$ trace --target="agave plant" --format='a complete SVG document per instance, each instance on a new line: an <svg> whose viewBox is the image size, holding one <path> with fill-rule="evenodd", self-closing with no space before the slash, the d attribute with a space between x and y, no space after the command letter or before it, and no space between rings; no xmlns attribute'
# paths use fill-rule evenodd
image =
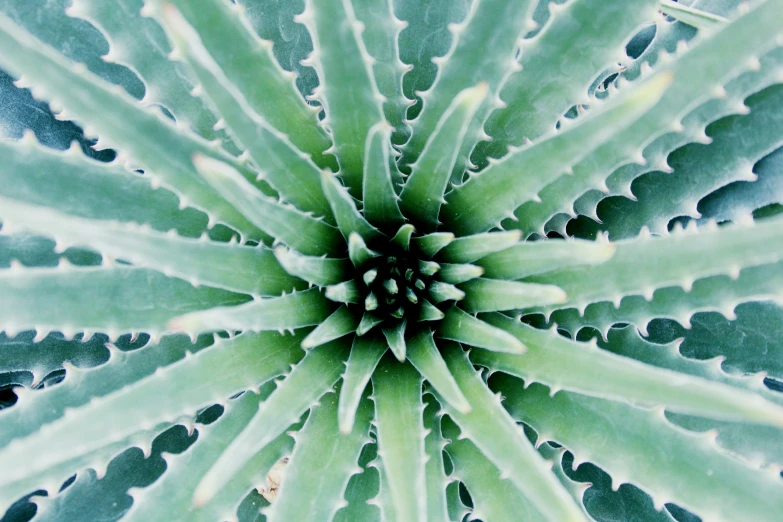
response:
<svg viewBox="0 0 783 522"><path fill-rule="evenodd" d="M5 520L146 520L394 521L631 520L780 521L783 511L783 400L772 378L783 378L783 240L781 154L766 157L783 144L783 1L572 0L547 5L533 0L308 0L302 3L265 0L77 0L41 5L5 0L0 18L0 64L61 120L78 123L88 138L63 151L43 146L33 134L0 143L0 212L4 269L0 273L0 373L19 399L0 413L0 512L13 505Z"/></svg>

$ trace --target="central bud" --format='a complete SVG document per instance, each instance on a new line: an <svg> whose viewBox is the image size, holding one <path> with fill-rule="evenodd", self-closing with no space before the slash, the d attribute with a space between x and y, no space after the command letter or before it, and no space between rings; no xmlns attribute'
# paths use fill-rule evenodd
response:
<svg viewBox="0 0 783 522"><path fill-rule="evenodd" d="M391 248L384 254L370 259L358 268L361 278L357 281L362 299L360 304L366 312L373 313L378 319L392 321L406 319L418 320L422 305L428 298L427 292L433 275L437 272L439 266L433 262L421 261L407 251Z"/></svg>
<svg viewBox="0 0 783 522"><path fill-rule="evenodd" d="M349 259L354 268L352 278L345 282L327 287L325 296L332 300L343 303L358 323L355 334L362 336L377 326L389 337L401 338L407 328L419 322L441 320L445 314L435 305L444 301L461 299L465 294L452 285L440 280L441 265L431 260L432 254L427 252L434 249L432 243L441 241L440 237L414 237L414 227L408 224L401 227L392 239L375 238L370 247L358 233L350 233L348 240ZM448 240L454 239L452 235L446 234Z"/></svg>

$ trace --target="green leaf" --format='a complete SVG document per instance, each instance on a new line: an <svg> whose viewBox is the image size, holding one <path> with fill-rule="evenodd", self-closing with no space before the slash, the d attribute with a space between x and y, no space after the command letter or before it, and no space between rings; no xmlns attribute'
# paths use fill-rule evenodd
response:
<svg viewBox="0 0 783 522"><path fill-rule="evenodd" d="M320 399L319 404L312 409L303 429L294 435L296 442L291 458L286 466L285 479L282 483L277 497L265 514L270 522L280 521L331 520L344 503L343 494L352 475L362 471L357 466L362 447L370 441L369 430L373 412L373 404L365 395L358 408L357 418L352 430L347 435L338 431L338 389L336 393L328 392Z"/></svg>
<svg viewBox="0 0 783 522"><path fill-rule="evenodd" d="M359 267L363 265L371 259L379 256L379 253L369 249L364 240L358 233L352 232L348 237L348 243L349 257L355 267Z"/></svg>
<svg viewBox="0 0 783 522"><path fill-rule="evenodd" d="M440 401L447 413L461 429L461 437L470 439L488 459L524 494L546 519L553 522L580 521L586 522L586 518L567 491L550 471L549 467L527 439L522 430L502 407L498 398L494 396L468 360L465 352L458 349L445 351L444 357L449 369L471 405L471 412L466 414L456 411L447 403Z"/></svg>
<svg viewBox="0 0 783 522"><path fill-rule="evenodd" d="M337 414L340 431L345 434L350 433L353 429L357 409L364 391L379 361L388 348L386 340L376 333L368 336L354 338L349 358L347 362L341 388Z"/></svg>
<svg viewBox="0 0 783 522"><path fill-rule="evenodd" d="M442 263L439 273L439 277L443 282L451 284L459 284L482 276L485 271L483 267L475 265L465 264L458 264Z"/></svg>
<svg viewBox="0 0 783 522"><path fill-rule="evenodd" d="M78 331L99 331L107 333L112 340L122 333L143 331L157 336L168 330L167 321L185 312L223 305L232 305L246 302L248 297L223 290L206 287L196 288L182 280L168 277L148 269L119 266L76 267L63 264L54 268L13 268L0 271L0 312L2 331L15 332L31 329L42 331L58 330L70 337Z"/></svg>
<svg viewBox="0 0 783 522"><path fill-rule="evenodd" d="M365 311L356 330L356 336L363 336L373 329L374 327L383 322L383 320L375 316L367 311Z"/></svg>
<svg viewBox="0 0 783 522"><path fill-rule="evenodd" d="M174 228L178 233L189 236L199 236L206 228L208 217L192 208L180 210L177 196L165 189L153 189L150 184L151 178L130 171L116 162L106 164L89 159L73 147L67 151L57 151L41 145L31 136L18 141L0 140L0 163L4 164L0 172L0 192L3 196L36 205L46 206L59 211L86 218L108 220L131 221L148 224L156 230L167 231ZM104 204L110 198L113 205Z"/></svg>
<svg viewBox="0 0 783 522"><path fill-rule="evenodd" d="M445 314L438 308L433 305L428 301L426 299L422 299L419 308L419 315L417 319L418 322L435 321L439 321L445 317Z"/></svg>
<svg viewBox="0 0 783 522"><path fill-rule="evenodd" d="M302 349L310 349L324 344L354 332L357 328L359 322L355 315L344 304L322 322L302 341Z"/></svg>
<svg viewBox="0 0 783 522"><path fill-rule="evenodd" d="M450 300L454 300L458 301L463 299L465 296L465 292L450 284L446 283L442 283L438 281L435 281L429 284L429 296L434 303L438 303Z"/></svg>
<svg viewBox="0 0 783 522"><path fill-rule="evenodd" d="M594 104L592 117L577 118L574 122L564 121L559 130L550 133L540 140L517 151L470 178L447 195L447 203L440 219L457 234L473 234L486 231L499 225L502 220L513 215L514 210L526 202L538 199L539 191L565 173L590 152L630 125L658 102L672 80L671 72L654 76L643 84L605 102Z"/></svg>
<svg viewBox="0 0 783 522"><path fill-rule="evenodd" d="M197 153L230 163L239 168L239 164L228 155L212 147L200 137L186 133L160 113L143 109L134 99L45 46L14 24L4 16L0 16L0 62L12 73L20 77L23 84L31 83L36 85L36 94L57 106L67 108L69 116L83 125L88 135L100 134L107 146L120 148L133 161L149 171L148 175L174 191L185 205L191 204L207 212L212 220L223 222L236 228L250 239L262 237L254 227L199 177L191 163L192 156ZM113 107L107 112L104 107Z"/></svg>
<svg viewBox="0 0 783 522"><path fill-rule="evenodd" d="M716 32L696 39L689 49L677 53L676 59L661 61L656 74L674 74L673 81L654 110L646 113L625 130L588 155L573 168L573 176L562 177L538 193L543 203L527 203L514 212L520 223L505 221L504 226L522 229L526 233L541 232L552 216L560 212L573 212L575 205L580 213L591 215L595 212L595 204L604 196L603 192L626 196L630 191L632 180L642 173L654 170L669 170L665 160L671 151L689 142L703 140L705 125L725 115L746 112L741 100L776 81L772 73L779 65L779 57L771 62L761 55L770 49L779 32L777 21L783 14L783 10L777 1L758 2L746 13L734 19ZM601 194L597 198L589 197L583 202L577 198L592 190ZM726 86L727 97L720 101L713 99L724 94L717 86ZM672 133L672 122L681 122L680 133ZM763 60L761 71L751 73L759 66L758 56ZM635 161L643 162L645 166L634 165ZM652 54L656 55L662 49L656 48ZM690 112L694 117L683 117Z"/></svg>
<svg viewBox="0 0 783 522"><path fill-rule="evenodd" d="M20 396L14 408L4 409L0 415L3 420L0 424L0 446L4 446L12 439L27 436L37 431L42 425L50 423L62 417L66 410L82 407L95 397L105 396L150 375L160 367L169 365L182 359L188 351L194 353L212 344L213 336L200 336L194 345L185 335L164 336L158 343L151 342L138 350L122 351L107 342L108 361L95 368L79 368L66 361L67 374L62 384L55 387L33 388L26 393L20 388L16 389ZM33 488L37 483L29 483L24 487ZM67 476L57 483L58 487Z"/></svg>
<svg viewBox="0 0 783 522"><path fill-rule="evenodd" d="M444 433L450 440L446 450L454 466L453 476L463 483L468 490L473 504L471 514L481 520L493 521L514 520L542 520L542 516L532 503L512 481L502 476L501 472L476 446L469 438L458 439L459 431L455 426L450 429L444 429Z"/></svg>
<svg viewBox="0 0 783 522"><path fill-rule="evenodd" d="M160 20L165 20L166 3L174 6L185 20L198 34L199 40L205 51L219 64L227 82L252 111L260 115L274 128L280 131L299 149L312 156L318 166L325 167L330 161L325 151L331 144L328 134L323 127L318 124L317 111L307 105L298 92L294 83L295 75L282 69L272 55L272 42L257 38L240 9L219 0L209 0L196 5L186 0L154 0L146 3L146 10ZM168 30L173 28L165 24Z"/></svg>
<svg viewBox="0 0 783 522"><path fill-rule="evenodd" d="M448 28L453 39L446 55L435 59L439 68L432 87L427 92L419 93L423 100L423 107L420 115L412 123L412 136L403 149L404 164L410 164L421 154L425 143L434 132L439 122L459 92L480 82L487 82L488 95L467 131L455 174L455 181L460 181L470 152L481 137L484 122L491 111L499 106L497 94L511 72L518 69L515 58L519 45L519 40L533 27L531 17L536 3L529 0L474 0L464 20Z"/></svg>
<svg viewBox="0 0 783 522"><path fill-rule="evenodd" d="M96 2L82 1L72 2L66 11L68 16L82 18L98 28L109 43L109 52L101 58L106 62L126 65L137 74L145 85L144 97L142 101L145 105L159 105L166 108L178 122L209 140L220 138L226 150L234 152L237 148L224 133L214 129L217 119L204 102L190 93L194 87L181 65L167 58L171 50L165 34L157 23L142 16L136 0L117 0L113 2Z"/></svg>
<svg viewBox="0 0 783 522"><path fill-rule="evenodd" d="M521 236L518 231L511 231L509 232L490 232L460 237L449 243L439 254L442 258L451 263L471 263L495 252L503 251L519 243Z"/></svg>
<svg viewBox="0 0 783 522"><path fill-rule="evenodd" d="M470 405L449 371L439 351L439 347L435 343L432 330L424 329L407 341L407 357L410 362L438 393L440 397L447 401L451 407L463 413L469 413ZM461 349L457 346L450 344L441 346L445 349Z"/></svg>
<svg viewBox="0 0 783 522"><path fill-rule="evenodd" d="M350 272L350 265L346 259L333 259L322 257L304 256L292 250L280 246L274 249L274 256L286 272L317 286L325 286L337 284L348 279Z"/></svg>
<svg viewBox="0 0 783 522"><path fill-rule="evenodd" d="M394 186L401 176L397 170L396 163L391 155L391 129L388 123L384 121L371 127L365 143L363 174L363 214L369 222L379 227L391 227L400 225L406 221L399 208L397 195ZM368 1L364 4L370 5Z"/></svg>
<svg viewBox="0 0 783 522"><path fill-rule="evenodd" d="M436 255L441 250L456 239L453 233L447 232L435 232L435 233L413 237L412 242L414 246L425 258L430 259Z"/></svg>
<svg viewBox="0 0 783 522"><path fill-rule="evenodd" d="M391 125L395 134L386 137L390 143L400 144L405 142L410 133L406 119L406 110L413 103L402 95L402 76L411 69L401 62L398 44L399 34L407 26L394 15L395 4L390 0L372 0L352 3L356 17L364 26L361 36L369 54L373 59L373 73L379 92L384 96L383 111L386 119Z"/></svg>
<svg viewBox="0 0 783 522"><path fill-rule="evenodd" d="M567 305L583 309L587 304L598 301L612 301L619 305L621 298L630 295L643 295L648 299L653 299L655 289L678 285L688 291L697 279L726 274L738 277L741 269L780 261L783 257L783 219L778 217L759 221L753 224L718 227L713 224L697 230L676 231L670 236L659 238L645 236L616 243L616 253L611 259L600 265L568 267L542 275L530 277L527 281L560 286L568 296ZM545 308L564 308L559 305Z"/></svg>
<svg viewBox="0 0 783 522"><path fill-rule="evenodd" d="M227 403L223 415L212 425L198 427L198 439L193 446L181 455L165 455L166 470L163 476L150 486L133 490L133 504L125 516L129 521L143 521L163 518L173 520L186 516L189 521L204 522L218 519L226 513L235 513L249 489L265 483L266 476L279 460L290 453L293 446L293 439L286 434L281 435L246 462L240 472L208 503L197 508L193 504L193 493L201 477L231 442L248 424L258 410L259 402L265 399L274 388L271 382L261 388L261 395L249 391Z"/></svg>
<svg viewBox="0 0 783 522"><path fill-rule="evenodd" d="M347 241L352 233L357 233L364 241L371 242L384 236L376 228L369 224L359 211L354 200L347 190L340 182L335 175L324 170L321 174L321 183L323 190L335 216L338 227L343 236Z"/></svg>
<svg viewBox="0 0 783 522"><path fill-rule="evenodd" d="M513 416L533 426L542 440L554 440L568 448L579 459L588 459L609 473L616 487L633 477L633 483L651 495L658 509L670 502L682 506L705 519L728 520L747 518L757 521L775 521L783 508L783 488L777 475L762 473L739 460L722 452L706 437L693 434L671 425L659 413L638 409L621 402L614 402L561 391L551 399L545 386L534 384L524 391L519 380L503 375L493 385L507 397L506 406Z"/></svg>
<svg viewBox="0 0 783 522"><path fill-rule="evenodd" d="M513 334L529 348L524 357L478 351L471 356L474 363L489 367L494 371L502 371L522 378L530 382L539 382L548 386L556 393L560 389L605 399L626 401L638 405L663 407L671 411L718 419L783 427L783 408L763 397L759 393L698 376L660 368L602 350L594 343L575 342L552 331L539 330L499 314L492 314L486 321Z"/></svg>
<svg viewBox="0 0 783 522"><path fill-rule="evenodd" d="M558 323L559 327L576 335L579 329L588 325L596 328L605 335L613 324L622 323L633 324L645 335L652 320L658 318L674 319L684 326L690 328L692 316L697 312L716 311L728 318L734 318L734 308L740 303L771 300L780 302L783 291L783 264L779 263L743 269L736 280L726 276L715 276L695 281L691 290L687 292L680 287L669 287L656 291L650 302L641 296L630 296L622 299L618 308L613 303L603 302L590 305L584 310L584 315L580 317L580 311L575 309L560 310L551 314L551 319Z"/></svg>
<svg viewBox="0 0 783 522"><path fill-rule="evenodd" d="M460 288L465 292L465 298L461 304L467 312L472 313L506 310L520 309L532 306L545 306L549 304L557 304L566 302L567 296L563 290L556 286L531 283L525 283L495 279L478 278L462 284Z"/></svg>
<svg viewBox="0 0 783 522"><path fill-rule="evenodd" d="M745 100L750 113L723 118L709 126L710 145L689 144L669 156L668 162L673 171L669 173L657 172L648 173L635 180L633 186L636 202L620 197L607 198L599 208L604 225L600 227L614 240L637 236L645 225L653 234L667 235L669 221L679 216L699 218L701 214L697 209L701 200L718 189L736 181L754 182L758 177L753 171L755 163L783 145L783 89L778 86L763 91Z"/></svg>
<svg viewBox="0 0 783 522"><path fill-rule="evenodd" d="M407 217L424 228L431 229L436 228L441 207L446 202L443 198L469 127L476 112L486 97L489 89L487 83L481 83L476 86L462 91L456 96L443 114L415 163L410 167L412 171L403 187L400 197L400 207Z"/></svg>
<svg viewBox="0 0 783 522"><path fill-rule="evenodd" d="M347 304L351 303L355 304L359 303L360 299L359 289L355 280L351 280L335 285L327 286L324 293L325 297L330 300Z"/></svg>
<svg viewBox="0 0 783 522"><path fill-rule="evenodd" d="M486 277L498 279L513 280L566 267L578 265L596 265L604 262L613 256L615 249L615 244L599 241L594 242L576 239L567 241L553 239L549 240L521 242L504 250L489 255L479 260L477 264L484 268Z"/></svg>
<svg viewBox="0 0 783 522"><path fill-rule="evenodd" d="M600 344L612 352L638 360L651 365L719 382L745 389L770 401L780 403L782 398L779 392L771 391L764 383L766 374L762 372L752 375L726 373L721 367L725 357L718 357L707 360L695 360L687 358L681 354L681 339L663 346L646 341L640 337L633 326L610 330L607 342ZM762 465L776 465L783 464L783 430L776 427L753 425L747 423L727 422L668 413L667 417L675 423L692 431L703 432L717 430L716 442L721 447L733 453L740 455L752 463Z"/></svg>
<svg viewBox="0 0 783 522"><path fill-rule="evenodd" d="M400 362L404 362L406 357L406 346L405 333L407 321L404 319L393 327L382 328L382 331L392 352Z"/></svg>
<svg viewBox="0 0 783 522"><path fill-rule="evenodd" d="M322 137L314 130L318 127L311 111L297 94L294 100L282 94L292 91L293 84L286 79L285 85L269 86L275 94L275 103L265 102L262 109L276 120L288 122L276 128L255 110L227 76L227 72L202 44L202 39L173 3L162 9L162 19L177 49L188 63L203 90L216 108L232 136L245 147L249 156L260 170L259 178L269 182L284 199L303 211L315 213L333 223L330 206L321 189L318 166L289 139L286 130L296 136L302 134L309 141L315 136ZM216 12L214 18L208 19L210 27L231 15L227 6L218 7L222 2L211 0L197 10L187 7L190 12L198 11L198 18L204 17L204 10ZM321 139L314 148L312 143L304 143L311 152L320 154L325 147ZM256 54L271 59L268 45L265 50L256 45ZM273 78L283 73L275 64L267 74ZM295 116L299 108L307 119L297 122ZM265 68L263 62L253 73L263 75ZM292 114L279 113L280 109L287 105L295 105L287 108ZM238 60L233 51L227 67ZM250 40L250 33L241 25L236 31L244 31ZM255 66L246 62L241 64L243 70ZM290 126L300 124L306 132ZM253 81L253 88L257 88L262 82ZM259 62L250 58L248 62Z"/></svg>
<svg viewBox="0 0 783 522"><path fill-rule="evenodd" d="M251 222L281 242L305 255L337 254L340 249L341 241L338 230L323 221L303 213L295 208L264 195L228 164L198 154L192 159L195 167L204 179L220 193Z"/></svg>
<svg viewBox="0 0 783 522"><path fill-rule="evenodd" d="M246 460L268 445L307 410L314 406L319 397L331 389L339 378L343 361L347 358L350 346L339 340L313 350L309 350L302 361L294 367L286 378L260 407L257 413L244 429L231 443L201 480L194 494L194 502L196 506L203 505L214 497L220 490L242 467Z"/></svg>
<svg viewBox="0 0 783 522"><path fill-rule="evenodd" d="M441 432L441 423L440 406L432 394L424 395L425 408L423 414L423 428L428 432L425 438L425 453L427 460L425 466L426 496L427 504L427 522L450 522L447 497L447 488L452 480L446 476L443 450L446 444Z"/></svg>
<svg viewBox="0 0 783 522"><path fill-rule="evenodd" d="M493 112L488 119L484 129L493 140L478 144L472 158L483 167L487 164L487 156L499 158L507 154L510 146L523 146L526 138L535 141L553 130L557 122L576 104L590 104L588 88L599 72L621 63L630 61L625 52L626 43L643 24L653 21L657 17L658 0L635 0L608 3L601 0L580 0L575 2L555 3L549 10L549 19L538 34L521 42L517 68L521 69L511 74L502 86L498 97L507 105Z"/></svg>
<svg viewBox="0 0 783 522"><path fill-rule="evenodd" d="M519 354L526 352L526 347L512 335L502 330L490 325L463 311L456 307L451 307L447 311L436 333L437 337L495 351Z"/></svg>
<svg viewBox="0 0 783 522"><path fill-rule="evenodd" d="M397 521L425 522L426 518L425 438L426 434L423 423L422 379L418 372L409 364L395 361L387 356L379 364L372 377L373 387L373 397L376 413L375 422L378 444L378 453L383 464L383 473L388 482L388 490L394 505Z"/></svg>
<svg viewBox="0 0 783 522"><path fill-rule="evenodd" d="M669 0L660 0L660 8L663 13L691 26L701 29L714 29L729 21L724 17Z"/></svg>
<svg viewBox="0 0 783 522"><path fill-rule="evenodd" d="M415 231L415 227L410 224L405 224L400 227L395 235L391 241L403 250L408 251L410 246L411 237Z"/></svg>
<svg viewBox="0 0 783 522"><path fill-rule="evenodd" d="M218 342L212 347L185 358L123 388L68 412L42 429L23 438L15 439L0 451L0 460L7 471L0 480L0 485L4 486L37 474L85 453L102 448L142 430L149 430L162 421L170 421L251 387L255 387L285 372L298 358L299 348L281 336L245 334L230 340Z"/></svg>
<svg viewBox="0 0 783 522"><path fill-rule="evenodd" d="M90 248L110 257L124 260L190 281L195 287L204 284L244 293L260 295L275 295L295 289L304 289L306 285L285 273L270 251L262 247L250 247L214 242L205 239L193 239L153 231L147 227L141 227L134 224L93 220L68 215L42 207L18 202L0 196L0 215L4 228L20 229L55 239L59 248L78 246Z"/></svg>
<svg viewBox="0 0 783 522"><path fill-rule="evenodd" d="M357 20L351 3L347 0L306 0L304 11L294 19L307 27L312 38L314 50L307 60L307 64L315 67L321 83L312 96L323 103L327 117L321 122L330 129L334 143L333 151L340 166L340 174L356 198L362 194L364 143L371 127L384 119L382 104L384 98L376 85L372 69L372 60L361 37L361 23Z"/></svg>
<svg viewBox="0 0 783 522"><path fill-rule="evenodd" d="M316 288L277 297L256 299L243 305L216 307L177 316L168 321L168 327L174 332L198 333L211 331L232 330L255 331L293 329L320 324L330 315L331 306Z"/></svg>

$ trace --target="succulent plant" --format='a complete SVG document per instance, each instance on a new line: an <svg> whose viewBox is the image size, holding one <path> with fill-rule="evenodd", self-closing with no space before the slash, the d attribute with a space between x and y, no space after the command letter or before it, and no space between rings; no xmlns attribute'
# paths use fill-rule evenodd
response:
<svg viewBox="0 0 783 522"><path fill-rule="evenodd" d="M0 414L0 512L12 507L3 520L47 520L494 521L680 520L777 522L783 512L783 396L783 259L783 154L774 153L783 143L783 1L571 0L548 4L531 0L236 0L88 0L2 1L0 65L59 119L80 125L86 136L65 151L45 146L42 133L0 143L0 329L0 373L9 403Z"/></svg>

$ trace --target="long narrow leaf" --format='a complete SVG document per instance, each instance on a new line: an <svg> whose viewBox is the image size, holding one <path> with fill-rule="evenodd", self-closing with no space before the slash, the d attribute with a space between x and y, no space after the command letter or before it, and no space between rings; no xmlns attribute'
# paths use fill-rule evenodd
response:
<svg viewBox="0 0 783 522"><path fill-rule="evenodd" d="M446 351L444 358L456 381L470 402L471 410L468 414L457 412L446 403L441 402L449 415L461 429L463 436L468 437L495 466L522 492L547 520L554 522L586 522L586 518L569 494L552 473L543 459L526 438L522 430L502 407L497 397L492 394L468 360L464 351L455 349Z"/></svg>
<svg viewBox="0 0 783 522"><path fill-rule="evenodd" d="M219 306L237 305L247 301L248 297L223 290L206 287L196 288L184 281L147 269L124 266L75 267L62 265L54 268L14 268L0 271L0 324L7 333L31 329L42 331L56 330L63 332L69 337L80 331L105 332L113 339L122 333L143 331L157 336L168 331L167 322L182 313Z"/></svg>
<svg viewBox="0 0 783 522"><path fill-rule="evenodd" d="M758 394L722 383L644 364L627 357L618 356L589 343L579 343L563 337L553 331L538 330L497 313L484 319L513 334L529 348L525 356L509 356L479 351L472 355L474 362L521 377L530 382L540 382L555 390L563 389L587 395L614 400L623 400L648 406L662 406L673 411L720 419L783 426L783 407L769 401Z"/></svg>
<svg viewBox="0 0 783 522"><path fill-rule="evenodd" d="M349 346L339 341L329 344L307 352L305 357L280 384L275 392L262 404L254 417L221 455L210 469L202 478L194 494L194 503L198 506L210 501L229 480L240 470L246 459L257 453L278 436L303 413L314 405L320 397L330 389L339 378L342 364L349 352Z"/></svg>
<svg viewBox="0 0 783 522"><path fill-rule="evenodd" d="M6 472L0 480L0 484L9 484L80 455L110 444L130 434L165 420L172 420L185 413L191 413L220 399L261 384L286 372L289 366L298 359L299 348L289 343L281 336L258 336L250 334L217 343L212 347L182 360L128 386L74 410L48 425L46 429L13 441L0 451L0 459ZM191 386L196 381L201 386Z"/></svg>
<svg viewBox="0 0 783 522"><path fill-rule="evenodd" d="M746 518L761 522L776 522L783 507L783 488L777 475L761 473L740 460L721 452L707 437L689 433L670 424L658 413L634 408L623 402L614 402L561 391L551 398L545 386L534 384L523 391L520 381L509 376L501 376L495 384L506 398L506 406L514 417L530 424L547 440L553 440L565 446L579 458L587 458L610 474L615 488L633 478L633 483L651 495L657 507L662 508L665 503L675 503L706 519L725 521Z"/></svg>
<svg viewBox="0 0 783 522"><path fill-rule="evenodd" d="M247 177L253 175L229 156L215 149L195 134L190 135L177 128L175 124L159 113L154 113L140 107L136 100L70 62L23 31L4 16L0 16L0 52L2 64L24 81L35 83L38 92L51 103L63 105L75 119L84 125L88 134L99 134L110 145L119 147L137 164L154 173L155 178L172 190L183 200L209 213L212 219L232 225L252 239L260 238L257 230L199 177L192 166L191 157L198 153L224 161L244 170ZM112 112L104 111L104 107L112 107ZM117 125L118 119L124 125Z"/></svg>
<svg viewBox="0 0 783 522"><path fill-rule="evenodd" d="M373 376L373 399L375 403L376 415L375 422L378 440L378 452L383 464L383 471L398 520L421 522L426 520L425 449L425 432L423 424L422 383L421 377L413 367L406 363L400 363L386 356L378 366Z"/></svg>
<svg viewBox="0 0 783 522"><path fill-rule="evenodd" d="M306 0L304 11L295 19L307 26L313 41L314 50L307 61L317 69L321 84L313 95L322 102L326 110L325 124L331 129L334 142L334 151L340 166L340 175L355 197L362 195L362 182L364 151L364 141L371 127L384 119L382 105L384 98L378 90L371 66L371 59L361 37L361 27L349 0Z"/></svg>
<svg viewBox="0 0 783 522"><path fill-rule="evenodd" d="M377 365L384 353L389 349L384 337L377 334L354 338L350 356L347 362L340 393L337 416L339 420L340 431L345 434L350 433L354 426L356 413L363 393Z"/></svg>
<svg viewBox="0 0 783 522"><path fill-rule="evenodd" d="M204 239L189 239L157 232L129 223L121 223L84 219L57 212L44 207L26 204L0 197L0 218L5 226L54 238L61 247L82 246L95 249L103 254L128 261L188 280L196 286L204 284L250 294L265 295L275 295L295 289L303 289L307 286L287 274L280 266L270 251L262 247L248 247L214 242Z"/></svg>
<svg viewBox="0 0 783 522"><path fill-rule="evenodd" d="M328 301L315 289L304 291L278 297L262 298L237 306L215 307L174 317L167 324L172 331L194 334L204 332L227 330L257 331L294 329L319 324L328 317L331 307Z"/></svg>

